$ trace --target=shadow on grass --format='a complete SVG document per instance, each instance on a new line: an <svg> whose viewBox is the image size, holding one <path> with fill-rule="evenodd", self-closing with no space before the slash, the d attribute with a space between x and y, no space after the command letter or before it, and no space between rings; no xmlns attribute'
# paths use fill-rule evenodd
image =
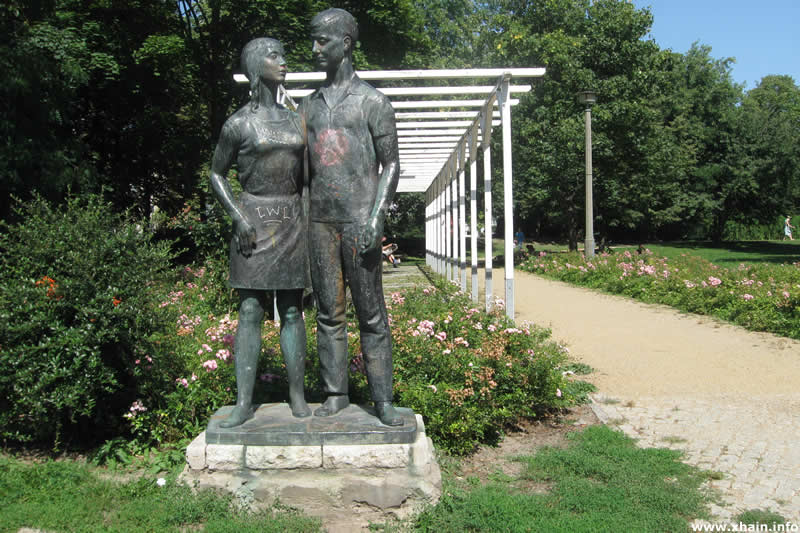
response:
<svg viewBox="0 0 800 533"><path fill-rule="evenodd" d="M800 260L800 241L735 241L716 243L709 241L685 241L681 242L664 243L660 245L653 245L652 248L665 247L691 251L693 255L699 255L714 263L726 266L742 262L779 264L790 263Z"/></svg>

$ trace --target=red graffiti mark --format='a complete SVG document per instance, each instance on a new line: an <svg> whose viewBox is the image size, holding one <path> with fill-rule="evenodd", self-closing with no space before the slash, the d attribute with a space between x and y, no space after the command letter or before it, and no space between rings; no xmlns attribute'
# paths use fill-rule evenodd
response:
<svg viewBox="0 0 800 533"><path fill-rule="evenodd" d="M347 139L342 131L333 129L325 129L317 136L314 151L320 163L324 166L332 166L340 163L343 158L347 153L349 148Z"/></svg>

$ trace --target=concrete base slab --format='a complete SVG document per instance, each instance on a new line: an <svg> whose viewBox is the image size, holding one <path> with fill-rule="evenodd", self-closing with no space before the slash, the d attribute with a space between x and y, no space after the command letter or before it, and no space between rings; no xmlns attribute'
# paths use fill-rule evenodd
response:
<svg viewBox="0 0 800 533"><path fill-rule="evenodd" d="M402 426L386 426L375 416L374 408L354 404L329 417L318 417L294 418L287 403L263 404L257 407L254 417L243 424L232 428L221 428L220 423L232 412L233 406L222 407L211 417L206 432L206 441L210 444L233 444L253 446L316 446L324 444L350 445L359 444L412 443L416 437L417 422L412 410L407 408L396 408L405 421ZM309 404L313 411L320 404Z"/></svg>
<svg viewBox="0 0 800 533"><path fill-rule="evenodd" d="M232 492L238 505L254 508L266 507L276 502L298 508L311 515L321 517L324 523L347 524L348 517L371 512L374 521L392 517L403 518L429 504L437 503L441 493L441 474L431 439L426 436L421 415L413 415L416 436L411 443L361 444L276 445L272 446L240 444L211 444L207 442L207 433L203 432L187 447L187 465L180 479L199 489L210 488Z"/></svg>

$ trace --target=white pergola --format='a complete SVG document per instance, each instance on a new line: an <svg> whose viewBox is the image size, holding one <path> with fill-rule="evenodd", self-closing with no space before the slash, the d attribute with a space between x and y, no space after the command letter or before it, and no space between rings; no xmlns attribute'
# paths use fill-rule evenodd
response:
<svg viewBox="0 0 800 533"><path fill-rule="evenodd" d="M478 158L482 156L483 204L485 227L485 304L487 311L494 306L492 275L492 186L491 140L493 127L501 125L504 191L505 291L506 314L514 319L513 225L512 192L511 107L519 102L512 95L531 91L531 85L513 84L511 80L542 77L545 72L544 68L502 68L498 69L363 71L356 72L362 80L377 81L444 80L444 85L407 87L392 86L377 88L388 97L396 111L401 173L397 192L425 192L426 261L433 270L459 284L463 292L467 292L467 234L470 238L471 266L471 297L477 303L478 297ZM326 78L323 72L289 73L286 77L287 93L290 98L301 98L311 93L314 89L290 89L292 83L322 82ZM247 83L245 75L235 75L236 82ZM477 85L480 80L489 80L490 85ZM469 190L469 209L466 202L467 186Z"/></svg>

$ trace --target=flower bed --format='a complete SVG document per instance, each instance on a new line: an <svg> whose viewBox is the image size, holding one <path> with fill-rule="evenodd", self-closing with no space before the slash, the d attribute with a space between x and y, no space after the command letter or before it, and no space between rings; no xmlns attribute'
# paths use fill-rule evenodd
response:
<svg viewBox="0 0 800 533"><path fill-rule="evenodd" d="M549 340L549 331L530 325L515 326L501 311L489 315L477 309L470 300L447 285L392 294L387 302L394 343L394 392L397 405L413 408L425 417L427 431L439 447L456 454L468 453L481 443L496 442L505 427L521 416L536 416L553 408L573 404L576 395L565 368L567 350ZM221 290L211 264L201 269L186 268L183 278L163 298L159 308L174 313L175 330L163 338L164 357L181 362L182 372L167 377L172 389L163 393L155 390L136 400L126 415L139 441L171 441L198 433L214 409L234 402L235 386L233 338L236 328L235 312L217 312L208 304L211 292ZM263 326L263 352L259 364L260 385L256 387L256 402L281 402L288 397L286 374L279 347L279 328L269 319ZM350 375L351 400L360 404L370 401L357 328L353 319L349 325ZM309 401L322 400L316 345L316 323L313 308L305 311L309 355L306 370L306 394ZM139 374L157 371L158 357L151 361L140 361Z"/></svg>
<svg viewBox="0 0 800 533"><path fill-rule="evenodd" d="M438 287L416 288L404 294L394 292L388 305L394 340L395 394L398 404L414 408L425 417L427 430L438 446L456 454L469 453L477 444L495 442L506 426L522 416L538 416L550 408L571 405L574 400L572 385L565 379L566 349L551 341L549 331L529 324L516 325L503 314L501 306L495 313L488 314L478 309L470 299L444 285Z"/></svg>
<svg viewBox="0 0 800 533"><path fill-rule="evenodd" d="M766 331L800 340L800 313L797 308L800 298L800 263L778 265L764 264L742 264L732 269L721 267L701 258L685 254L673 259L653 255L648 249L641 253L600 254L589 261L580 253L538 254L519 265L520 269L555 279L631 297L647 302L670 305L684 311L714 316L755 331Z"/></svg>

